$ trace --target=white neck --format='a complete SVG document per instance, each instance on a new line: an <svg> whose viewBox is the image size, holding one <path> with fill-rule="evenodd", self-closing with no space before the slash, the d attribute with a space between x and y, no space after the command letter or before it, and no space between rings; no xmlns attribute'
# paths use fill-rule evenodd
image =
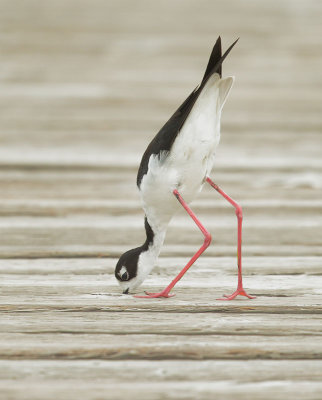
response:
<svg viewBox="0 0 322 400"><path fill-rule="evenodd" d="M149 244L149 246L147 252L151 253L151 255L154 255L157 259L161 250L162 245L163 245L166 233L166 229L162 229L164 230L159 230L156 232L154 232L154 235L153 242Z"/></svg>
<svg viewBox="0 0 322 400"><path fill-rule="evenodd" d="M154 232L153 242L149 244L148 249L142 252L139 258L138 267L138 273L140 276L140 278L144 280L151 271L156 264L162 246L165 238L166 228L162 230L158 230Z"/></svg>

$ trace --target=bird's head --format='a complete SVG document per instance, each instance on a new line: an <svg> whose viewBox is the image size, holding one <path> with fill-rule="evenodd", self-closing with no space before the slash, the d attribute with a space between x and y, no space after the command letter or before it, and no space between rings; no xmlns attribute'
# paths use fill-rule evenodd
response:
<svg viewBox="0 0 322 400"><path fill-rule="evenodd" d="M140 286L154 266L154 261L150 254L150 252L142 247L136 248L125 252L119 259L115 269L115 276L118 282L121 287L123 294L127 294L133 290Z"/></svg>

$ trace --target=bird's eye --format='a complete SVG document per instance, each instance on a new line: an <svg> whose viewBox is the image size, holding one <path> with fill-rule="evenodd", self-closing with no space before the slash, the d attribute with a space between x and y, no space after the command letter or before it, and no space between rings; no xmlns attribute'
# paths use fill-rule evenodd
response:
<svg viewBox="0 0 322 400"><path fill-rule="evenodd" d="M129 275L128 272L124 272L121 277L122 281L127 281L129 279Z"/></svg>

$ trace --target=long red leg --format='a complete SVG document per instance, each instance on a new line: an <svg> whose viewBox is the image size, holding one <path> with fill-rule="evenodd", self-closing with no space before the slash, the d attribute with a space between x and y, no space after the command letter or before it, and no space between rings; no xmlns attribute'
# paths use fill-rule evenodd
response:
<svg viewBox="0 0 322 400"><path fill-rule="evenodd" d="M238 222L238 237L237 254L238 276L238 283L236 291L232 295L228 296L226 294L224 298L217 299L220 300L230 300L234 299L237 295L241 295L247 297L251 299L255 298L255 296L251 296L247 294L243 287L242 278L242 222L243 218L241 205L239 205L231 198L221 189L207 176L206 180L212 187L226 199L229 203L233 205L235 209Z"/></svg>
<svg viewBox="0 0 322 400"><path fill-rule="evenodd" d="M175 295L169 293L175 285L183 276L210 244L212 239L210 234L205 228L193 212L188 205L181 196L177 190L174 190L173 193L184 208L190 216L194 221L205 237L203 245L201 247L190 260L186 266L182 270L173 280L162 292L158 293L150 293L146 292L147 296L139 296L137 295L133 297L144 298L171 297Z"/></svg>

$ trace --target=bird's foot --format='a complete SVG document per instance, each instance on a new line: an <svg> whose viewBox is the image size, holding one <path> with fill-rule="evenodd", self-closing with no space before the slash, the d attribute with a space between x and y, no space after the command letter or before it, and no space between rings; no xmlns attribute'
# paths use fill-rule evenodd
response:
<svg viewBox="0 0 322 400"><path fill-rule="evenodd" d="M175 294L169 294L169 290L168 292L165 288L164 290L158 293L152 293L145 291L146 295L147 296L136 295L133 297L140 298L157 298L162 297L167 298L175 296Z"/></svg>
<svg viewBox="0 0 322 400"><path fill-rule="evenodd" d="M237 288L237 289L233 294L229 295L224 295L224 297L216 300L232 300L236 298L239 295L246 297L250 299L252 299L256 298L256 296L252 296L246 293L242 286L241 288Z"/></svg>

